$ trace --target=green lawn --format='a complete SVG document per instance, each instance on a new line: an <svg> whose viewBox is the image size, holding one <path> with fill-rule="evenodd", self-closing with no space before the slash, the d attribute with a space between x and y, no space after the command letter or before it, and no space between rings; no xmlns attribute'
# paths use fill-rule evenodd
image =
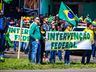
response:
<svg viewBox="0 0 96 72"><path fill-rule="evenodd" d="M28 60L26 58L18 59L20 60L13 58L9 58L4 60L6 61L2 63L0 63L0 70L13 70L11 69L20 70L30 70L43 69L43 70L46 69L67 69L72 68L70 69L75 68L75 69L88 68L96 68L96 64L90 63L92 64L88 64L86 65L80 64L80 62L76 63L72 63L69 65L64 65L64 63L59 63L61 62L57 61L56 64L48 64L46 61L44 64L40 65L34 65L30 64Z"/></svg>

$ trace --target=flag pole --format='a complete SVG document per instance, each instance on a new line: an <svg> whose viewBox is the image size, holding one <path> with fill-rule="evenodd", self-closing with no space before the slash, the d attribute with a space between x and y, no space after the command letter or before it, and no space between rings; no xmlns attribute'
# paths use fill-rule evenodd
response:
<svg viewBox="0 0 96 72"><path fill-rule="evenodd" d="M23 24L22 20L23 22L22 18L24 17L21 17L20 28L20 34L19 45L17 58L20 59L20 50L22 39L22 22Z"/></svg>

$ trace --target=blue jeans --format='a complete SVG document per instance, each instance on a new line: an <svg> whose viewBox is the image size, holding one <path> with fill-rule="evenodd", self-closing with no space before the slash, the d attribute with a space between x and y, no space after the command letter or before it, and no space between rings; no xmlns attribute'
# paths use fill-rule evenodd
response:
<svg viewBox="0 0 96 72"><path fill-rule="evenodd" d="M32 41L29 53L29 61L33 62L32 63L32 64L36 64L34 63L40 64L40 59L41 61L40 57L41 53L41 47L40 42L37 43L36 41ZM35 59L36 59L36 60L35 61Z"/></svg>
<svg viewBox="0 0 96 72"><path fill-rule="evenodd" d="M81 63L84 64L86 63L84 62L89 63L90 63L90 61L92 50L85 50L82 57ZM87 60L85 62L85 57L87 57Z"/></svg>
<svg viewBox="0 0 96 72"><path fill-rule="evenodd" d="M0 36L0 58L3 58L4 56L5 44L4 34L1 33Z"/></svg>
<svg viewBox="0 0 96 72"><path fill-rule="evenodd" d="M55 63L56 57L56 50L52 50L51 52L50 50L50 58L49 59L50 63Z"/></svg>
<svg viewBox="0 0 96 72"><path fill-rule="evenodd" d="M94 45L92 45L92 56L95 57L96 55L95 54L96 50L96 46Z"/></svg>
<svg viewBox="0 0 96 72"><path fill-rule="evenodd" d="M18 50L16 49L19 45L19 42L18 41L14 41L14 51Z"/></svg>
<svg viewBox="0 0 96 72"><path fill-rule="evenodd" d="M66 50L65 53L64 60L65 64L69 64L70 62L70 55L71 51L70 50Z"/></svg>
<svg viewBox="0 0 96 72"><path fill-rule="evenodd" d="M26 46L26 42L21 42L21 51L24 51Z"/></svg>
<svg viewBox="0 0 96 72"><path fill-rule="evenodd" d="M58 55L60 62L62 59L62 51L60 50L58 50Z"/></svg>
<svg viewBox="0 0 96 72"><path fill-rule="evenodd" d="M0 50L2 53L5 49L5 43L4 34L1 33L0 36Z"/></svg>
<svg viewBox="0 0 96 72"><path fill-rule="evenodd" d="M14 51L16 51L16 47L17 47L16 41L14 41Z"/></svg>

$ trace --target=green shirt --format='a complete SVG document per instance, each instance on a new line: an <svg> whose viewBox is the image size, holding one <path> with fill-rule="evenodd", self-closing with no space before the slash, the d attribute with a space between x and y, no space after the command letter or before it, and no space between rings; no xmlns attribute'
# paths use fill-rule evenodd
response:
<svg viewBox="0 0 96 72"><path fill-rule="evenodd" d="M38 25L34 23L32 23L29 30L29 36L33 37L32 38L40 40L41 36L40 30Z"/></svg>

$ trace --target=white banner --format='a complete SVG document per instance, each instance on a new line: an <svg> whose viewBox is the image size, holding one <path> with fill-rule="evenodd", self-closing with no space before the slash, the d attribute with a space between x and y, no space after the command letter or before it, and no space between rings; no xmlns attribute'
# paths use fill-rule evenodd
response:
<svg viewBox="0 0 96 72"><path fill-rule="evenodd" d="M8 29L10 39L12 40L10 41L19 41L20 39L20 27L14 27L10 26ZM29 40L29 29L27 28L22 28L22 42L28 42Z"/></svg>
<svg viewBox="0 0 96 72"><path fill-rule="evenodd" d="M62 32L56 31L58 32L46 32L46 37L45 50L64 50L62 49L67 50L91 50L92 49L91 46L90 37L90 33L80 32L74 32L76 31L70 32Z"/></svg>

